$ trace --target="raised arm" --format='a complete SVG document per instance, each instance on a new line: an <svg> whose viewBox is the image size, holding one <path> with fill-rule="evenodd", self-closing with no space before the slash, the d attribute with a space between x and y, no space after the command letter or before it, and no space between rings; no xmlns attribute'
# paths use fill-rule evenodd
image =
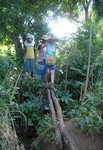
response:
<svg viewBox="0 0 103 150"><path fill-rule="evenodd" d="M25 41L24 44L24 59L26 56L26 50Z"/></svg>
<svg viewBox="0 0 103 150"><path fill-rule="evenodd" d="M46 47L47 45L48 44L43 44L42 47L42 49Z"/></svg>
<svg viewBox="0 0 103 150"><path fill-rule="evenodd" d="M38 46L38 50L41 51L46 47L46 44L44 44L40 43Z"/></svg>
<svg viewBox="0 0 103 150"><path fill-rule="evenodd" d="M63 52L65 50L61 50L63 49L56 43L56 48L60 51L58 52Z"/></svg>
<svg viewBox="0 0 103 150"><path fill-rule="evenodd" d="M36 50L36 46L34 44L34 60L37 61Z"/></svg>

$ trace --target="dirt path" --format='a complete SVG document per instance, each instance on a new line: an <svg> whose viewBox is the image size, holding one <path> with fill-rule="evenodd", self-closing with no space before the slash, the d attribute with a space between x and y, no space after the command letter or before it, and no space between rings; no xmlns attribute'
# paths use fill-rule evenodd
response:
<svg viewBox="0 0 103 150"><path fill-rule="evenodd" d="M72 138L75 142L78 148L78 150L103 150L103 135L96 135L93 140L90 136L88 136L84 133L83 133L77 124L74 120L75 119L71 119L71 120L65 123L67 130ZM53 144L44 144L42 148L40 149L43 150L59 150L57 145ZM66 150L68 149L63 149Z"/></svg>
<svg viewBox="0 0 103 150"><path fill-rule="evenodd" d="M83 133L77 124L74 120L75 119L71 119L68 123L67 121L66 124L67 129L70 134L70 135L73 139L77 145L78 149L81 150L103 150L103 135L96 135L93 140L90 136L88 136L84 133Z"/></svg>

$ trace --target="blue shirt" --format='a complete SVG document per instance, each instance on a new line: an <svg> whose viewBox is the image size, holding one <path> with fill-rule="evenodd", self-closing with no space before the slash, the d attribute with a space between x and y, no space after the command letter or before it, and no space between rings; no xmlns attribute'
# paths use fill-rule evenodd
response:
<svg viewBox="0 0 103 150"><path fill-rule="evenodd" d="M47 58L49 56L55 56L56 54L56 45L57 44L48 42L46 47L45 58Z"/></svg>

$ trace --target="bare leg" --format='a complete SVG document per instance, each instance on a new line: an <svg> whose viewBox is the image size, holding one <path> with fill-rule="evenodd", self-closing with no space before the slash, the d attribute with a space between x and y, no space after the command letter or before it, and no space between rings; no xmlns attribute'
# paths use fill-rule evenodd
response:
<svg viewBox="0 0 103 150"><path fill-rule="evenodd" d="M28 77L28 74L30 73L26 72L25 73L25 79L29 78Z"/></svg>
<svg viewBox="0 0 103 150"><path fill-rule="evenodd" d="M55 84L54 83L55 73L55 70L51 70L51 83Z"/></svg>
<svg viewBox="0 0 103 150"><path fill-rule="evenodd" d="M46 83L48 83L49 79L50 71L48 70L46 70Z"/></svg>
<svg viewBox="0 0 103 150"><path fill-rule="evenodd" d="M34 73L35 72L31 72L31 77L33 77Z"/></svg>

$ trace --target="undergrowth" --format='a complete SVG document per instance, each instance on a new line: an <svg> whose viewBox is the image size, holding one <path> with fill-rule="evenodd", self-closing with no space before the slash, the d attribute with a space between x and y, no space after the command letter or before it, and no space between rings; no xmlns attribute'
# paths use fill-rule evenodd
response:
<svg viewBox="0 0 103 150"><path fill-rule="evenodd" d="M87 93L85 101L80 105L78 109L72 109L72 111L68 113L71 117L74 117L80 126L80 128L88 134L92 136L92 137L96 134L100 133L103 128L103 103L102 105L103 101L103 81L101 81L96 83L93 89L90 90L92 91Z"/></svg>

